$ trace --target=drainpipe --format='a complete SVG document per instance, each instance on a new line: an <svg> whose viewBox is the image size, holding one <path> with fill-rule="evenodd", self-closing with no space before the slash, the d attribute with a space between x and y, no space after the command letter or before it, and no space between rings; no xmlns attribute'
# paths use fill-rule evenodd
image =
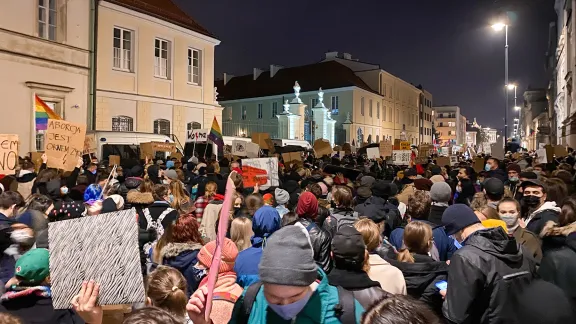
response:
<svg viewBox="0 0 576 324"><path fill-rule="evenodd" d="M98 8L99 0L90 0L90 19L89 23L90 27L89 43L89 63L90 67L89 78L89 96L87 125L89 130L95 130L96 126L96 69L97 61L96 57L97 49L98 21Z"/></svg>

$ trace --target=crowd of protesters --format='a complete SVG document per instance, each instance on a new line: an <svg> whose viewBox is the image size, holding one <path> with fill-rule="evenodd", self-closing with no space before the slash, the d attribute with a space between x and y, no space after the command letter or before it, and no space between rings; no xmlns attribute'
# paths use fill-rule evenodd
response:
<svg viewBox="0 0 576 324"><path fill-rule="evenodd" d="M0 287L0 323L112 323L98 302L100 285L90 279L82 284L67 310L54 310L51 302L48 223L130 209L135 209L140 230L138 236L142 274L145 279L146 303L131 305L118 323L300 323L397 323L401 324L440 323L576 323L576 198L575 194L576 153L570 150L568 156L552 159L551 163L537 164L533 153L509 154L502 160L481 154L485 170L474 170L474 161L460 157L457 165L436 165L436 156L431 156L426 163L403 168L354 154L319 158L306 154L300 162L279 160L279 187L243 186L242 160L193 158L145 160L129 168L109 167L107 161L79 159L73 172L65 172L46 167L47 157L37 166L28 158L21 159L17 174L0 178ZM220 243L222 253L208 321L205 313L208 279L215 251L220 216L230 220L225 240ZM222 210L227 181L234 183L231 212L224 216Z"/></svg>

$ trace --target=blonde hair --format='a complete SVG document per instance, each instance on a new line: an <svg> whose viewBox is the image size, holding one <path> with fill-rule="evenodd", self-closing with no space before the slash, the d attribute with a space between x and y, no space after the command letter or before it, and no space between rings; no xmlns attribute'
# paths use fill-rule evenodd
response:
<svg viewBox="0 0 576 324"><path fill-rule="evenodd" d="M218 187L216 182L213 181L209 181L205 186L205 196L209 199L213 197L217 192Z"/></svg>
<svg viewBox="0 0 576 324"><path fill-rule="evenodd" d="M157 241L153 248L151 260L157 264L161 264L163 263L161 251L168 243L172 242L173 223L169 225L169 226L164 229L164 233L163 234Z"/></svg>
<svg viewBox="0 0 576 324"><path fill-rule="evenodd" d="M251 246L251 241L250 239L253 235L252 226L252 222L249 218L243 217L239 217L232 220L230 232L231 239L236 245L239 252L243 251Z"/></svg>
<svg viewBox="0 0 576 324"><path fill-rule="evenodd" d="M147 279L147 295L150 299L153 306L163 309L174 316L182 323L186 317L186 306L188 299L186 294L187 286L186 280L180 272L172 267L164 266L159 266L156 270L149 275Z"/></svg>
<svg viewBox="0 0 576 324"><path fill-rule="evenodd" d="M363 238L365 244L368 251L373 251L381 244L382 240L380 233L380 227L374 222L368 218L362 218L355 223L354 226L361 234Z"/></svg>
<svg viewBox="0 0 576 324"><path fill-rule="evenodd" d="M186 194L184 190L183 184L179 180L171 181L169 185L170 191L174 198L171 204L172 208L173 208L179 211L186 212L183 205L190 204L190 198Z"/></svg>
<svg viewBox="0 0 576 324"><path fill-rule="evenodd" d="M403 235L403 248L398 252L397 260L401 262L414 263L413 253L422 254L426 254L431 250L433 239L433 232L431 226L425 223L418 221L411 222L405 227Z"/></svg>

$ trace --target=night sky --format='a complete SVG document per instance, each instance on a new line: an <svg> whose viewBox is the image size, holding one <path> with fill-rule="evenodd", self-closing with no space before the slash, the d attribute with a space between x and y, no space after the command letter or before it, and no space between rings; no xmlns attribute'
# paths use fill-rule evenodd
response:
<svg viewBox="0 0 576 324"><path fill-rule="evenodd" d="M533 88L545 87L548 82L544 67L548 41L548 26L551 21L555 21L554 0L311 0L248 0L244 1L232 0L204 1L172 0L223 42L216 49L215 73L217 78L224 72L240 75L251 73L254 67L268 68L270 64L293 66L315 63L322 59L325 52L332 51L347 52L362 61L380 64L383 69L415 85L421 84L434 95L434 105L459 105L467 119L475 118L484 126L503 128L504 94L504 32L497 33L489 26L506 11L512 22L509 30L510 60L510 81L519 84L519 101L522 93L529 85ZM510 108L514 104L511 95Z"/></svg>

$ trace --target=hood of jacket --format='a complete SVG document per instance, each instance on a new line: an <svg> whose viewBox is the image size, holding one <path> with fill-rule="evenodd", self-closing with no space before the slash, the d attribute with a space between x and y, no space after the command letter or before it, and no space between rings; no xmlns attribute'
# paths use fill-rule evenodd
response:
<svg viewBox="0 0 576 324"><path fill-rule="evenodd" d="M552 201L545 201L544 204L534 211L532 213L532 218L535 215L548 210L551 210L555 212L560 213L561 212L561 208L557 206L556 202Z"/></svg>
<svg viewBox="0 0 576 324"><path fill-rule="evenodd" d="M202 244L196 243L169 243L161 249L160 254L162 258L173 258L179 256L182 252L189 251L196 251L202 249Z"/></svg>
<svg viewBox="0 0 576 324"><path fill-rule="evenodd" d="M22 183L26 183L34 180L37 176L37 175L35 172L26 170L21 170L17 178L16 177L17 182Z"/></svg>
<svg viewBox="0 0 576 324"><path fill-rule="evenodd" d="M264 238L268 237L271 235L281 227L281 219L277 210L270 206L263 206L256 211L252 220L252 228L254 235L251 239L253 246L262 244Z"/></svg>
<svg viewBox="0 0 576 324"><path fill-rule="evenodd" d="M473 246L499 259L508 264L517 263L521 263L523 258L521 250L515 239L509 237L505 231L500 227L497 227L488 229L479 230L470 235L465 241L465 246Z"/></svg>
<svg viewBox="0 0 576 324"><path fill-rule="evenodd" d="M543 246L550 247L560 246L565 245L572 249L572 250L576 251L576 222L561 227L557 224L549 220L544 227L540 235L543 240Z"/></svg>
<svg viewBox="0 0 576 324"><path fill-rule="evenodd" d="M284 189L290 194L297 192L298 189L300 189L298 184L299 183L294 180L287 180L283 185Z"/></svg>
<svg viewBox="0 0 576 324"><path fill-rule="evenodd" d="M152 204L154 201L154 197L153 199L152 193L142 193L136 190L130 190L127 194L127 202L132 204L136 204L145 205Z"/></svg>
<svg viewBox="0 0 576 324"><path fill-rule="evenodd" d="M416 262L412 263L397 261L397 253L393 250L389 250L386 259L391 265L401 270L404 276L406 283L407 289L419 289L423 290L433 281L439 276L448 274L448 263L441 261L434 261L430 256L415 254L413 256Z"/></svg>

